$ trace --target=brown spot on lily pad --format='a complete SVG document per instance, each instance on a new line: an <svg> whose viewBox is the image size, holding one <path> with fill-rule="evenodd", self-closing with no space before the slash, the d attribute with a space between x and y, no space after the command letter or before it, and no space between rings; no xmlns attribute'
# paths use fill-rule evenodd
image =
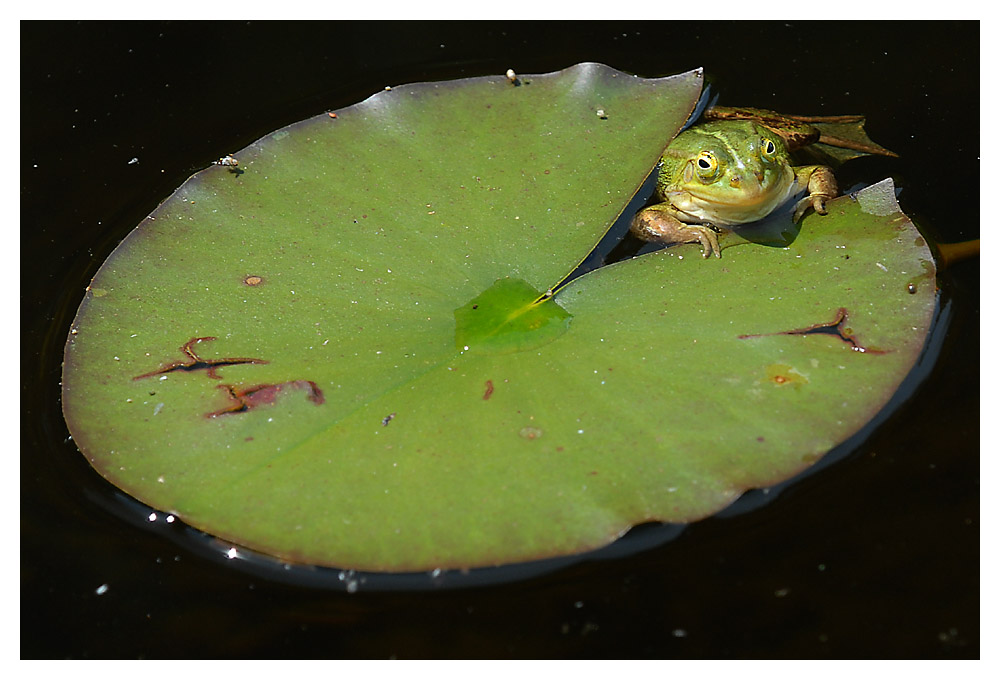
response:
<svg viewBox="0 0 1000 680"><path fill-rule="evenodd" d="M261 285L264 281L263 277L256 275L247 275L243 280L244 284L253 287Z"/></svg>
<svg viewBox="0 0 1000 680"><path fill-rule="evenodd" d="M243 388L230 385L219 385L218 387L226 392L231 400L231 404L225 408L205 415L212 418L224 415L246 412L263 406L273 404L281 393L290 390L307 390L307 399L319 406L326 401L322 392L315 382L308 380L296 380L274 384L264 384Z"/></svg>
<svg viewBox="0 0 1000 680"><path fill-rule="evenodd" d="M536 439L542 436L542 430L538 428L528 426L523 428L519 431L519 435L523 438L530 440Z"/></svg>
<svg viewBox="0 0 1000 680"><path fill-rule="evenodd" d="M768 381L777 386L786 386L790 385L797 388L809 383L809 380L791 366L783 364L772 364L765 369Z"/></svg>

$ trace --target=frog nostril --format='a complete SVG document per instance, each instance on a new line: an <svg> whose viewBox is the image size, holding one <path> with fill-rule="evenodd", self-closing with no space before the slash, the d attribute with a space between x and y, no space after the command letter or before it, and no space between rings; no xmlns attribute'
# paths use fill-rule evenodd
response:
<svg viewBox="0 0 1000 680"><path fill-rule="evenodd" d="M732 176L730 179L730 183L732 187L737 188L740 186L741 182L741 177L737 175L736 176Z"/></svg>

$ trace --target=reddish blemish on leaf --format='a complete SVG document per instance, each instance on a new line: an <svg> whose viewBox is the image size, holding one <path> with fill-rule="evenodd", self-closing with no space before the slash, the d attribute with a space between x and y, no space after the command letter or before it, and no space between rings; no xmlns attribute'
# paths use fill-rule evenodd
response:
<svg viewBox="0 0 1000 680"><path fill-rule="evenodd" d="M486 388L483 396L483 400L489 400L493 393L494 389L492 380L487 380L485 383Z"/></svg>
<svg viewBox="0 0 1000 680"><path fill-rule="evenodd" d="M325 400L322 392L315 382L307 380L296 380L282 383L257 385L245 388L228 385L218 385L220 389L225 390L231 400L231 404L225 408L205 415L210 418L252 410L261 406L273 404L282 392L290 389L307 391L307 398L317 405L323 404Z"/></svg>
<svg viewBox="0 0 1000 680"><path fill-rule="evenodd" d="M797 388L801 386L809 383L808 379L791 366L783 364L773 364L766 368L767 379L776 386L781 387L790 385Z"/></svg>
<svg viewBox="0 0 1000 680"><path fill-rule="evenodd" d="M523 438L530 440L536 439L542 436L542 430L538 428L528 426L523 428L519 431L519 435Z"/></svg>
<svg viewBox="0 0 1000 680"><path fill-rule="evenodd" d="M852 329L848 324L848 310L842 306L836 312L831 322L821 323L799 329L759 334L745 334L736 336L740 339L777 335L801 335L822 334L835 336L849 345L855 351L873 354L884 354L892 350L883 350L865 346L860 343L854 334Z"/></svg>
<svg viewBox="0 0 1000 680"><path fill-rule="evenodd" d="M216 372L220 367L243 364L267 364L268 362L262 359L237 357L233 358L203 359L197 353L194 348L198 343L216 340L214 336L193 338L184 344L180 349L187 357L187 361L178 361L167 364L156 370L136 376L132 380L138 380L175 371L188 371L205 370L211 379L222 379Z"/></svg>

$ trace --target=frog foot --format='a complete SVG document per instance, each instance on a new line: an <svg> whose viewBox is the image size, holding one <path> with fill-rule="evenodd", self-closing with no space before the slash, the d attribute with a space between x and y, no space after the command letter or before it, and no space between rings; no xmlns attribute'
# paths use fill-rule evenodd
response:
<svg viewBox="0 0 1000 680"><path fill-rule="evenodd" d="M817 213L821 215L827 215L826 202L836 197L838 189L833 171L828 166L808 166L798 169L798 183L809 191L808 195L799 201L796 205L793 220L798 223L810 206Z"/></svg>
<svg viewBox="0 0 1000 680"><path fill-rule="evenodd" d="M630 231L637 237L645 241L659 242L669 244L698 243L702 245L704 259L713 255L721 259L721 252L716 231L710 225L688 224L682 222L659 206L652 206L639 212L633 219L630 225Z"/></svg>
<svg viewBox="0 0 1000 680"><path fill-rule="evenodd" d="M799 222L807 210L811 207L817 213L821 215L827 215L827 211L825 205L826 201L835 197L822 194L810 194L797 202L793 218L793 222Z"/></svg>

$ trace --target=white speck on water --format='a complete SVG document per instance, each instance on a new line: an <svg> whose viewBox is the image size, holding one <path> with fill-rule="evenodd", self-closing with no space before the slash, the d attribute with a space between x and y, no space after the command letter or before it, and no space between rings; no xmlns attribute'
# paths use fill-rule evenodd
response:
<svg viewBox="0 0 1000 680"><path fill-rule="evenodd" d="M154 409L153 414L154 416L159 414L161 411L164 405L164 403L160 402L162 403L158 403Z"/></svg>
<svg viewBox="0 0 1000 680"><path fill-rule="evenodd" d="M157 518L157 516L155 512L154 513L150 513L147 518L149 522L155 522Z"/></svg>
<svg viewBox="0 0 1000 680"><path fill-rule="evenodd" d="M355 572L352 570L338 572L338 579L345 583L347 592L352 594L358 590L359 580L355 576Z"/></svg>
<svg viewBox="0 0 1000 680"><path fill-rule="evenodd" d="M226 557L229 559L235 559L238 555L238 553L235 547L231 547L226 553Z"/></svg>
<svg viewBox="0 0 1000 680"><path fill-rule="evenodd" d="M880 269L885 272L888 272L888 268L883 264L879 262L876 262L875 265Z"/></svg>
<svg viewBox="0 0 1000 680"><path fill-rule="evenodd" d="M168 523L172 523L174 522L176 518L172 515L168 515L164 520Z"/></svg>
<svg viewBox="0 0 1000 680"><path fill-rule="evenodd" d="M108 584L102 584L95 590L95 594L99 596L104 594L108 591L109 587Z"/></svg>

